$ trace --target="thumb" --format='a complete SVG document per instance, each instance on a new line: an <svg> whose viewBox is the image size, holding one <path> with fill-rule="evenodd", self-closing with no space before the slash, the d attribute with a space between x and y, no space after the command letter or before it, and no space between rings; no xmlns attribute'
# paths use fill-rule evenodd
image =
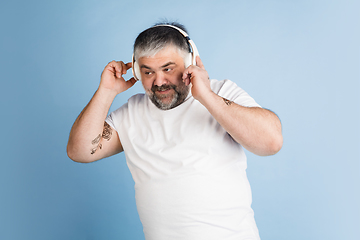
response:
<svg viewBox="0 0 360 240"><path fill-rule="evenodd" d="M205 68L199 56L196 56L196 65L202 69L206 70L205 69Z"/></svg>
<svg viewBox="0 0 360 240"><path fill-rule="evenodd" d="M133 76L132 78L126 81L125 84L125 89L123 90L126 90L130 88L137 82Z"/></svg>

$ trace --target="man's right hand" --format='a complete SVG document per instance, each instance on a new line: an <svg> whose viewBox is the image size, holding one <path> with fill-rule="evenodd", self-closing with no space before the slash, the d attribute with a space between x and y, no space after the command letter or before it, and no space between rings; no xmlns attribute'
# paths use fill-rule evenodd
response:
<svg viewBox="0 0 360 240"><path fill-rule="evenodd" d="M101 79L99 88L106 90L114 91L116 95L120 93L125 91L131 87L136 83L136 81L134 77L126 81L122 76L122 75L126 74L128 69L132 68L132 63L130 62L125 64L124 62L120 61L110 61L104 69L101 75Z"/></svg>
<svg viewBox="0 0 360 240"><path fill-rule="evenodd" d="M127 90L135 84L136 80L132 78L126 81L122 76L132 67L132 62L125 64L121 61L113 61L108 63L101 75L101 79L99 87L90 101L80 114L73 125L69 137L67 149L68 156L73 160L79 162L92 162L115 154L123 151L123 149L117 132L108 125L105 120L111 105L116 95ZM111 132L114 134L107 134Z"/></svg>

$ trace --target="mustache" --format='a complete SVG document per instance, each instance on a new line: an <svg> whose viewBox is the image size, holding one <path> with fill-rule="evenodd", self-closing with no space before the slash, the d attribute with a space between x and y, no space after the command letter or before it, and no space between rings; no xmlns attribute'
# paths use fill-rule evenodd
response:
<svg viewBox="0 0 360 240"><path fill-rule="evenodd" d="M152 86L151 91L153 92L160 91L164 91L172 89L176 89L176 86L174 85L164 84L160 86L154 85Z"/></svg>

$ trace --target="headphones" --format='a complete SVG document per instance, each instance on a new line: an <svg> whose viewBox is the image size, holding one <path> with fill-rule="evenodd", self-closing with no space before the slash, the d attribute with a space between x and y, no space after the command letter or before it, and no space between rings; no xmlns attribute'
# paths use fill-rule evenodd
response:
<svg viewBox="0 0 360 240"><path fill-rule="evenodd" d="M158 25L153 27L158 27L162 26L171 27L179 31L187 40L191 48L192 52L191 52L184 58L185 68L189 67L191 65L196 65L196 56L199 56L199 54L196 46L194 42L192 41L187 33L181 29L175 26L171 25ZM141 75L140 68L138 64L135 60L135 57L133 52L132 59L132 70L135 80L141 80Z"/></svg>

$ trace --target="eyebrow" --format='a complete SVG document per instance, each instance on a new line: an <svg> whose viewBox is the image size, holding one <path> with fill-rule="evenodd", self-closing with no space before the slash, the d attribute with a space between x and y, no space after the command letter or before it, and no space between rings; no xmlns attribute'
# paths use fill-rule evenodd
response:
<svg viewBox="0 0 360 240"><path fill-rule="evenodd" d="M160 67L160 68L164 68L177 63L174 62L169 62L165 64ZM143 65L140 66L141 69L144 68L151 70L152 69L148 66L143 64Z"/></svg>
<svg viewBox="0 0 360 240"><path fill-rule="evenodd" d="M175 66L175 62L169 62L165 64L160 68L164 68L170 66L168 65L173 65L174 64Z"/></svg>

